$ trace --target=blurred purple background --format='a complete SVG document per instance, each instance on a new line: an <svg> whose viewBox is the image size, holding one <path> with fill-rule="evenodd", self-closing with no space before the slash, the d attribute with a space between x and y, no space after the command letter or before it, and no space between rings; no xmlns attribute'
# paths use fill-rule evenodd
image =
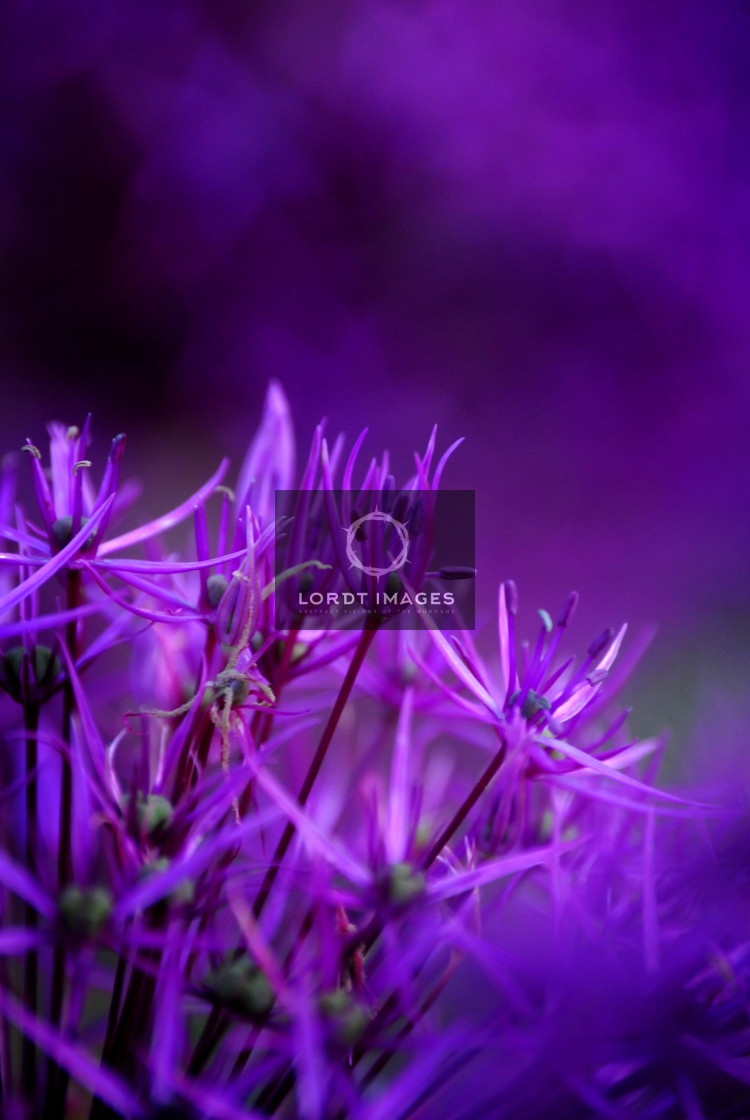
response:
<svg viewBox="0 0 750 1120"><path fill-rule="evenodd" d="M745 648L750 612L750 374L750 221L750 12L740 0L601 0L310 0L141 0L6 2L0 11L0 194L2 447L16 449L27 435L41 442L46 418L77 422L92 408L99 458L116 430L128 431L130 468L145 479L147 508L156 509L200 482L222 452L238 461L257 422L267 381L278 377L291 397L301 449L322 413L351 436L370 425L369 452L388 444L404 472L436 421L443 447L461 434L468 438L446 473L446 485L477 489L480 604L489 618L499 578L516 577L527 623L538 605L554 612L571 586L583 593L574 635L583 643L605 624L658 622L661 632L640 683L641 728L672 724L683 741L707 691L718 681L729 706L740 701L749 664Z"/></svg>

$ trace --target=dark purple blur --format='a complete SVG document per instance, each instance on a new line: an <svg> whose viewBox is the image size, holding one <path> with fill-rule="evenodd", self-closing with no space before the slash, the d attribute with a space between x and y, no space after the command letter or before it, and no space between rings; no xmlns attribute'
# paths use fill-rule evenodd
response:
<svg viewBox="0 0 750 1120"><path fill-rule="evenodd" d="M479 601L490 618L498 579L515 577L528 621L537 605L554 611L572 586L583 594L576 626L582 636L625 620L662 626L650 670L668 722L678 723L713 673L733 682L750 613L750 261L749 246L750 14L740 0L506 0L191 0L50 0L43 4L7 0L0 10L2 339L2 449L42 436L47 417L78 421L92 408L100 458L117 430L129 434L128 462L143 478L154 509L198 482L222 449L238 460L258 419L267 380L279 378L290 396L302 445L322 413L351 436L370 425L369 451L389 445L402 470L438 421L442 448L461 434L468 438L446 472L445 485L477 489Z"/></svg>

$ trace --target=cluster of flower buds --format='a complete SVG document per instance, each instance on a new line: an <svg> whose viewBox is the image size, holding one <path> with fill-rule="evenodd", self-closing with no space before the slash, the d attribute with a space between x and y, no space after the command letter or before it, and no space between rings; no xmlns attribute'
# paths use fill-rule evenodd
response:
<svg viewBox="0 0 750 1120"><path fill-rule="evenodd" d="M10 1118L217 1117L379 1120L386 1117L701 1116L704 1088L740 1078L736 1038L725 1022L713 1035L707 1000L740 1013L732 984L748 955L742 944L714 945L715 971L700 938L687 939L679 980L693 1025L663 1060L631 1033L618 1052L613 1005L628 1023L638 1001L673 981L663 953L685 934L670 844L704 828L708 807L654 784L664 741L630 736L627 710L615 702L644 644L617 661L626 628L603 631L578 663L560 653L578 598L569 595L555 623L545 610L536 642L516 648L518 594L511 580L499 587L499 651L473 639L457 615L447 628L428 614L411 630L402 621L432 580L448 585L473 578L473 568L434 561L436 499L454 443L438 460L434 430L411 478L398 485L385 454L356 476L364 432L345 459L343 439L328 442L320 425L298 480L289 406L279 385L270 386L262 422L232 491L225 486L228 462L179 507L118 536L116 525L138 490L118 483L125 436L115 437L98 487L91 482L90 431L51 424L49 464L32 441L25 443L37 511L15 504L20 462L4 461L0 494L0 1113ZM587 1041L577 1048L567 1024L578 992L595 1008L606 966L613 985L609 1006L575 1022ZM300 605L341 601L358 605L344 626ZM177 555L164 536L176 527L184 542Z"/></svg>

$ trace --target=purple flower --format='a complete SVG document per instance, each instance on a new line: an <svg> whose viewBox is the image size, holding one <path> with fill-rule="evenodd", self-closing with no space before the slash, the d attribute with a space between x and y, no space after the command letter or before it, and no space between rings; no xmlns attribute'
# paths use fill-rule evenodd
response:
<svg viewBox="0 0 750 1120"><path fill-rule="evenodd" d="M714 805L654 785L663 741L630 739L626 710L609 709L639 650L617 659L625 628L592 641L578 667L559 652L577 596L569 596L555 624L544 611L534 645L515 647L516 590L505 582L499 595L499 674L491 671L468 633L410 632L377 624L351 633L280 625L272 607L304 569L306 547L321 515L337 528L355 512L333 485L342 444L329 449L318 427L303 472L282 571L270 558L278 525L274 495L295 483L290 413L283 391L274 384L234 495L222 489L215 537L206 507L227 467L175 510L118 538L106 534L118 503L118 440L96 492L81 461L87 436L53 424L50 477L30 450L44 529L13 507L13 468L6 467L0 490L4 616L0 631L0 883L0 1066L3 1115L56 1117L291 1116L312 1120L403 1117L709 1115L716 1100L729 1116L746 1083L747 987L745 843L722 832ZM448 451L433 469L434 433L413 478L397 489L384 458L372 463L357 491L363 509L403 509L416 538L429 533L430 503L415 510L438 486ZM184 553L168 552L160 534L193 514ZM366 558L388 557L393 541L375 532L364 541ZM351 581L333 544L330 569L311 567L315 577ZM417 546L410 586L426 578L429 547ZM350 492L359 441L342 470L343 491ZM148 541L146 558L120 555ZM56 575L64 576L65 602L58 602Z"/></svg>

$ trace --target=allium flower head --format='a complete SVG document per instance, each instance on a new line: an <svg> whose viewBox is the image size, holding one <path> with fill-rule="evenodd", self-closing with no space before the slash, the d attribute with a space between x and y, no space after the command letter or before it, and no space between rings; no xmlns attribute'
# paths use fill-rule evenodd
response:
<svg viewBox="0 0 750 1120"><path fill-rule="evenodd" d="M375 575L397 543L374 518L353 574L338 532L361 511L390 513L415 540L411 568L398 577L407 593L429 579L432 506L451 447L435 464L435 432L403 486L392 480L386 453L354 481L361 436L348 456L317 427L298 481L289 405L275 384L233 493L221 485L229 464L177 508L118 537L110 531L129 494L117 485L123 437L115 439L98 489L91 484L87 432L52 424L50 468L28 443L39 510L16 510L13 463L0 476L0 914L0 1111L12 1118L298 1117L302 1120L571 1116L707 1116L744 1106L748 957L741 925L716 918L730 891L744 893L741 844L714 891L703 889L713 806L654 784L664 740L628 738L627 710L609 708L639 649L618 657L625 630L602 632L577 665L560 651L577 596L569 596L556 622L541 611L541 631L531 646L516 647L517 590L506 581L499 594L499 672L491 672L467 631L399 630L378 603ZM362 593L376 612L342 632L275 609L303 584ZM185 521L182 551L162 536Z"/></svg>

